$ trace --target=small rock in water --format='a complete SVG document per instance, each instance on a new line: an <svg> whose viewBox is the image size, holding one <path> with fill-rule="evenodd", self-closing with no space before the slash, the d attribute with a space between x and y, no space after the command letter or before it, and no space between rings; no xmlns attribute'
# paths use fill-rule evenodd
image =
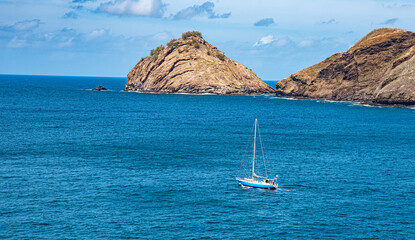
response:
<svg viewBox="0 0 415 240"><path fill-rule="evenodd" d="M91 90L96 91L106 91L107 89L101 86L99 86L93 89Z"/></svg>

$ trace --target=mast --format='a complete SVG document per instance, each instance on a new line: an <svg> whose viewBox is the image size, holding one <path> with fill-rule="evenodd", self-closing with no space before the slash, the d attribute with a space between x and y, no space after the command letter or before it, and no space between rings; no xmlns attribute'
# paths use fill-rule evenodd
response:
<svg viewBox="0 0 415 240"><path fill-rule="evenodd" d="M255 172L254 174L255 166L255 160L256 144L256 133L257 123L257 119L255 119L254 130L254 139L253 152L253 156L252 171L252 179L254 178Z"/></svg>

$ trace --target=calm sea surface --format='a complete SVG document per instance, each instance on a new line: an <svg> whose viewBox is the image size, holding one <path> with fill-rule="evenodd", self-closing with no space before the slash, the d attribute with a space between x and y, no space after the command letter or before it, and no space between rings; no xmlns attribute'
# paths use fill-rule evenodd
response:
<svg viewBox="0 0 415 240"><path fill-rule="evenodd" d="M366 107L355 104L277 99L270 96L234 96L145 94L122 92L126 78L106 78L0 75L0 238L29 239L91 239L95 238L184 239L287 239L358 238L415 239L415 109ZM235 180L255 118L259 120L265 152L272 174L278 174L280 187L277 191L241 188ZM106 92L88 91L100 84L111 90Z"/></svg>

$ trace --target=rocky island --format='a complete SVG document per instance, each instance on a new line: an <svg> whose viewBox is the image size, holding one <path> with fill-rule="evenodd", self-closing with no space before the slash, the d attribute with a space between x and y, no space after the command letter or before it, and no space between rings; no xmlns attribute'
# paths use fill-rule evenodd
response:
<svg viewBox="0 0 415 240"><path fill-rule="evenodd" d="M100 84L99 86L91 90L94 91L106 91L107 89L106 88L101 86Z"/></svg>
<svg viewBox="0 0 415 240"><path fill-rule="evenodd" d="M400 105L411 106L415 104L415 33L408 31L398 29L382 28L373 31L360 40L346 52L334 54L323 61L317 64L293 74L277 83L276 88L276 97L287 97L301 99L319 99L326 100L359 102L374 105Z"/></svg>
<svg viewBox="0 0 415 240"><path fill-rule="evenodd" d="M224 54L215 47L205 41L199 31L182 33L182 38L172 40L165 46L160 46L150 52L151 56L142 58L128 74L125 91L153 92L158 93L177 93L200 94L237 95L274 94L275 90L270 86L262 81L254 72L241 64L228 58Z"/></svg>

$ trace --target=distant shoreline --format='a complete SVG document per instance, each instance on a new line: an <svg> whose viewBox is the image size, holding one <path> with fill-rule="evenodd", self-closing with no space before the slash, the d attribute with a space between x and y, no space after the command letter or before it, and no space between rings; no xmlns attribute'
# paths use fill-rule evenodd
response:
<svg viewBox="0 0 415 240"><path fill-rule="evenodd" d="M0 76L27 76L44 77L71 77L88 78L115 78L126 79L126 77L120 76L90 76L72 75L62 75L44 74L16 74L0 73Z"/></svg>

